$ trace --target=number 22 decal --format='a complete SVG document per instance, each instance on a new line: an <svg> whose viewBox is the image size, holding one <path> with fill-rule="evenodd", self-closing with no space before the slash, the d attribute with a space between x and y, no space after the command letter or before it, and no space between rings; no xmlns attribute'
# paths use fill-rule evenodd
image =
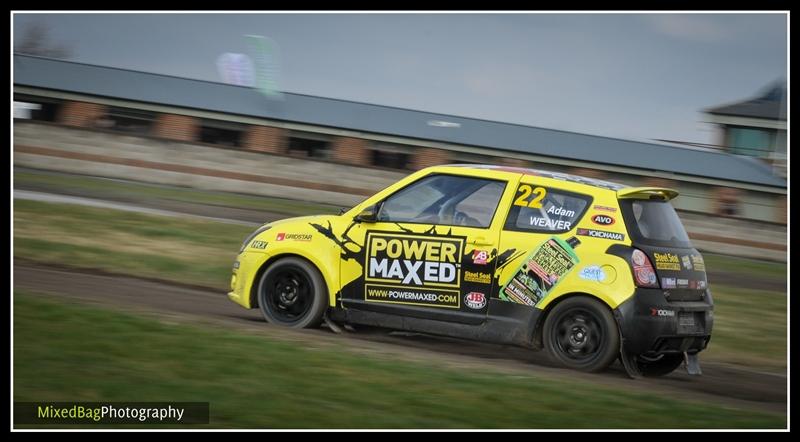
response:
<svg viewBox="0 0 800 442"><path fill-rule="evenodd" d="M529 184L521 184L518 190L519 193L517 197L514 201L514 205L532 208L541 208L543 199L546 195L546 189L539 187L532 188ZM533 194L534 196L529 202L528 199Z"/></svg>

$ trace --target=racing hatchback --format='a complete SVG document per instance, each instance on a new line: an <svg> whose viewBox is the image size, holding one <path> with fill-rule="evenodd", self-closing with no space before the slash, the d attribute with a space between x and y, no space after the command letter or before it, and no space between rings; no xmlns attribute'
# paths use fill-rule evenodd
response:
<svg viewBox="0 0 800 442"><path fill-rule="evenodd" d="M697 354L708 346L713 324L713 303L701 254L693 247L670 201L679 194L674 190L650 187L631 187L573 175L522 168L467 165L429 167L408 176L341 214L293 218L265 224L245 239L234 265L229 298L245 308L259 308L268 322L295 328L318 327L324 320L335 330L339 324L360 324L546 350L556 362L571 368L593 372L603 370L619 358L630 377L666 375L685 363L690 374L700 374Z"/></svg>

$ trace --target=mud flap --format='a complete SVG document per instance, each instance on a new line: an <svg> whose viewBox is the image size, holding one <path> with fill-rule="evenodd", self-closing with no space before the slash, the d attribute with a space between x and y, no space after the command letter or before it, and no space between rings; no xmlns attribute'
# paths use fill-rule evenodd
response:
<svg viewBox="0 0 800 442"><path fill-rule="evenodd" d="M343 331L341 327L340 327L330 319L328 314L326 310L326 313L324 314L323 319L328 328L336 334L340 334L344 332Z"/></svg>
<svg viewBox="0 0 800 442"><path fill-rule="evenodd" d="M684 359L687 372L690 375L697 376L702 375L702 371L699 364L699 360L698 353L695 352L693 353L684 352Z"/></svg>
<svg viewBox="0 0 800 442"><path fill-rule="evenodd" d="M626 372L631 379L639 379L643 377L642 373L638 368L635 358L635 356L631 355L626 351L625 346L625 338L622 332L621 328L618 324L618 328L620 337L620 359Z"/></svg>

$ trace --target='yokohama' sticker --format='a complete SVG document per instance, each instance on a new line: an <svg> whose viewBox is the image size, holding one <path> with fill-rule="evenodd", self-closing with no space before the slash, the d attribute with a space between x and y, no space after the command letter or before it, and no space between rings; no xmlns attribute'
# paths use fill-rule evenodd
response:
<svg viewBox="0 0 800 442"><path fill-rule="evenodd" d="M577 235L587 236L597 238L621 241L625 241L625 235L620 233L597 230L592 229L579 228L577 231Z"/></svg>

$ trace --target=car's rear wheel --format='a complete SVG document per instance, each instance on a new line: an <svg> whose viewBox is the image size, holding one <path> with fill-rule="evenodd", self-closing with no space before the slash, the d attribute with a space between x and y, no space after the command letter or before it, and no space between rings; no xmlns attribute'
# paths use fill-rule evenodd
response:
<svg viewBox="0 0 800 442"><path fill-rule="evenodd" d="M318 326L321 322L327 305L327 288L320 272L311 263L299 258L290 257L281 259L270 265L261 277L258 287L258 299L260 308L267 322L295 328L309 328Z"/></svg>
<svg viewBox="0 0 800 442"><path fill-rule="evenodd" d="M570 368L590 372L600 371L606 368L618 357L620 340L615 320L607 307L598 301L587 297L580 296L566 299L554 307L545 320L543 340L550 356L556 361Z"/></svg>

